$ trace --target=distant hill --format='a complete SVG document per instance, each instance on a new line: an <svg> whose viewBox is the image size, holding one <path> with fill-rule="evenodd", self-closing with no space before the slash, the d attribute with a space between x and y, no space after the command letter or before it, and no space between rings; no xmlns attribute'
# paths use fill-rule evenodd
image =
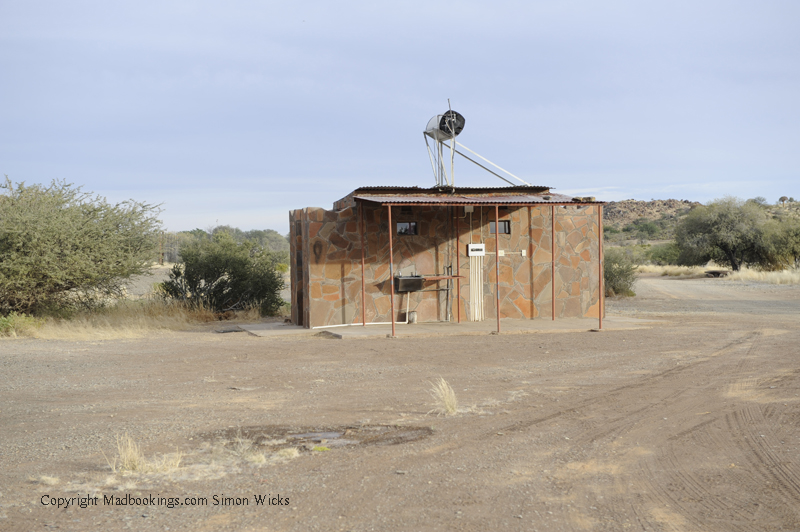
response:
<svg viewBox="0 0 800 532"><path fill-rule="evenodd" d="M698 202L671 199L646 201L630 199L616 202L610 202L603 208L604 239L611 243L621 243L625 241L647 241L670 240L674 238L675 229L680 220L693 209L703 204ZM756 198L747 201L756 201L770 218L787 219L800 217L800 202L790 201L783 203L769 204L762 198Z"/></svg>
<svg viewBox="0 0 800 532"><path fill-rule="evenodd" d="M615 242L625 240L667 240L674 238L674 231L678 221L692 209L701 205L701 203L684 200L671 199L646 201L630 199L616 202L610 202L603 208L603 219L605 231L605 239L610 242Z"/></svg>
<svg viewBox="0 0 800 532"><path fill-rule="evenodd" d="M603 209L604 224L612 225L621 230L625 226L643 218L653 221L661 219L676 219L686 214L693 208L702 204L685 200L677 200L673 199L645 201L629 199L617 202L609 202Z"/></svg>

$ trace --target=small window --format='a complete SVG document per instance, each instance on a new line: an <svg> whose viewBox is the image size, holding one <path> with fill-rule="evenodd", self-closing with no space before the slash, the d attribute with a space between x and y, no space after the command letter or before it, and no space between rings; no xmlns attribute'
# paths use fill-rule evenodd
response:
<svg viewBox="0 0 800 532"><path fill-rule="evenodd" d="M413 214L413 208L410 206L401 206L400 214L404 215L408 215Z"/></svg>
<svg viewBox="0 0 800 532"><path fill-rule="evenodd" d="M397 235L418 235L418 226L417 222L397 222Z"/></svg>
<svg viewBox="0 0 800 532"><path fill-rule="evenodd" d="M511 234L510 227L510 221L505 221L501 220L499 223L499 234ZM490 234L495 234L495 222L490 220Z"/></svg>

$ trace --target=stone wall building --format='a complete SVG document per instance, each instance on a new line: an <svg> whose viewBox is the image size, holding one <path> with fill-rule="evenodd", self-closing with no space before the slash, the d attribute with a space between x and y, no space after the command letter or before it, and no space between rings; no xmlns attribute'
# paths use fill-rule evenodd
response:
<svg viewBox="0 0 800 532"><path fill-rule="evenodd" d="M551 193L547 187L518 187L431 189L412 187L362 187L333 204L333 210L312 207L290 211L292 322L305 327L396 322L415 321L470 321L499 318L521 319L591 317L602 319L601 275L602 235L602 202ZM468 244L484 244L485 256L478 250L468 251ZM403 291L410 282L415 291Z"/></svg>

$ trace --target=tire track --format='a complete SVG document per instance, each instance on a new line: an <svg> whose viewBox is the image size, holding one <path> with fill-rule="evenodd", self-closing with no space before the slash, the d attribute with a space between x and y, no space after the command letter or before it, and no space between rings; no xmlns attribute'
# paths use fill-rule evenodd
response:
<svg viewBox="0 0 800 532"><path fill-rule="evenodd" d="M740 441L744 450L748 452L754 470L763 480L770 481L776 486L779 497L785 501L787 509L795 509L787 513L800 525L800 511L796 510L800 505L800 468L797 463L790 460L783 460L774 450L778 441L770 428L771 423L763 414L762 409L758 406L751 406L728 416L730 425L747 436Z"/></svg>
<svg viewBox="0 0 800 532"><path fill-rule="evenodd" d="M719 418L705 421L678 433L668 439L668 444L655 458L652 464L645 463L640 474L654 491L654 500L663 504L666 496L671 507L679 508L682 515L702 529L709 529L712 524L714 529L746 532L755 530L800 528L800 469L794 461L782 461L781 453L777 451L779 438L772 429L776 424L773 416L781 417L781 409L775 406L751 405ZM728 389L744 390L758 383L757 353L764 335L758 330L752 337L752 343L735 365ZM692 471L686 464L703 463L703 454L713 450L719 456L739 456L748 463L749 468L743 469L733 466L727 470L712 466L706 471ZM737 485L735 492L721 492L719 486ZM666 482L651 481L657 469ZM766 485L771 487L770 496L766 497L766 503L761 503ZM774 504L772 495L776 495L782 504ZM670 486L680 486L679 490L670 492Z"/></svg>
<svg viewBox="0 0 800 532"><path fill-rule="evenodd" d="M552 490L561 496L567 497L576 490L586 494L587 506L600 506L611 510L612 515L633 517L633 529L704 529L706 515L724 517L729 522L738 522L735 528L727 529L744 532L750 530L746 512L732 509L730 505L711 496L705 483L685 468L679 455L659 455L655 459L633 455L623 459L642 464L643 469L623 473L627 483L619 490L647 493L638 507L627 500L613 497L597 498L604 490L604 480L610 475L602 469L603 464L618 463L619 458L609 461L609 443L625 435L629 441L648 440L654 431L667 430L667 425L659 411L670 412L670 419L677 417L677 424L695 423L695 414L706 406L707 396L703 389L720 396L729 383L706 377L715 373L715 369L700 370L721 355L735 354L738 349L747 348L741 357L746 358L760 335L756 332L730 341L694 361L591 396L549 414L509 424L500 430L521 432L556 419L574 423L579 416L595 420L602 419L601 423L589 421L578 435L570 434L569 443L559 455L564 462L559 466L561 477L551 480ZM719 418L699 422L665 439L668 443L705 433ZM664 478L664 469L678 472L671 476L666 490L660 481ZM586 470L566 468L567 463L583 463ZM692 504L685 504L679 500L681 496L691 500ZM699 386L694 384L697 378L708 381ZM722 362L730 367L733 362L726 359ZM491 434L494 438L498 429L494 428ZM600 465L600 470L591 467L596 464Z"/></svg>
<svg viewBox="0 0 800 532"><path fill-rule="evenodd" d="M732 444L729 439L714 437L710 430L719 419L715 418L701 422L668 438L664 447L658 450L652 460L644 461L641 465L640 476L649 487L655 503L678 509L682 516L700 529L707 529L710 516L727 531L746 532L753 529L747 512L742 511L743 505L728 502L717 494L710 482L697 478L700 473L686 465L693 463L702 463L701 453L707 449L724 449ZM732 372L734 379L738 379L747 368L752 359L752 355L762 335L758 330L745 338L750 344L735 365ZM724 383L717 383L713 387L720 389L724 387ZM743 345L744 341L736 344Z"/></svg>
<svg viewBox="0 0 800 532"><path fill-rule="evenodd" d="M665 445L652 457L640 460L638 474L634 474L630 485L632 489L642 489L653 506L652 515L643 515L648 527L682 530L688 528L707 529L710 516L718 523L725 523L721 530L743 532L754 530L745 506L732 503L714 492L714 487L701 471L694 471L687 463L702 463L703 459L683 450L687 441L713 443L709 448L731 444L713 436L709 430L721 421L718 417L697 423L666 438ZM620 433L636 432L644 436L647 432L660 429L660 418L642 418L646 411L660 407L680 424L692 420L698 410L705 409L707 398L721 394L728 384L713 378L699 388L689 382L674 382L683 379L685 373L674 368L653 377L662 378L662 384L655 384L653 379L637 384L649 387L647 395L656 398L652 403L620 418L624 425L617 428ZM741 347L748 347L736 364L733 373L738 376L744 369L744 362L750 358L761 336L757 331L714 351L707 359L683 367L693 371L720 355L734 353ZM664 397L659 397L661 387L676 390ZM628 389L636 387L629 384Z"/></svg>
<svg viewBox="0 0 800 532"><path fill-rule="evenodd" d="M711 353L707 358L667 369L654 375L647 376L634 383L623 385L613 389L582 400L575 405L563 409L548 415L530 420L515 422L500 429L504 431L522 431L558 417L571 413L575 414L589 406L595 407L604 402L616 401L616 396L623 392L652 386L655 381L662 380L675 376L679 376L690 369L694 370L699 366L708 363L712 359L758 336L760 333L752 333L732 341ZM483 434L485 438L490 438L496 433L496 428ZM639 412L635 411L619 417L622 418ZM645 411L654 405L647 405L640 410Z"/></svg>
<svg viewBox="0 0 800 532"><path fill-rule="evenodd" d="M674 441L694 433L694 432L698 431L719 420L719 418L713 418L706 421L700 423L688 429L682 431L668 438L668 441Z"/></svg>

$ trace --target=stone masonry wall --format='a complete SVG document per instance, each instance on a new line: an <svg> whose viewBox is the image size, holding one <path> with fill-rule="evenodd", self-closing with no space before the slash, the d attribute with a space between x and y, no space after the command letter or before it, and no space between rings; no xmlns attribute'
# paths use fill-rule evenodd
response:
<svg viewBox="0 0 800 532"><path fill-rule="evenodd" d="M339 324L361 323L361 232L358 208L348 207L339 211L309 208L291 212L292 321L308 327ZM494 221L495 207L476 208L471 217L460 207L413 206L409 208L393 207L392 223L414 221L418 223L418 235L397 235L393 226L394 275L442 275L450 263L456 275L456 246L459 254L461 282L460 313L463 322L469 314L469 259L466 254L466 244L485 242L487 254L484 258L484 319L496 319L495 235L489 233L490 221ZM500 220L510 220L511 234L499 234L500 248L507 253L500 260L500 318L551 318L551 206L512 207L500 210ZM556 248L555 257L556 317L598 317L598 231L596 206L555 207ZM390 321L389 225L387 208L364 203L365 239L365 309L367 323ZM418 322L446 320L446 291L446 281L425 281L423 292L395 293L395 321L405 321L406 306L417 313ZM453 280L452 321L457 319L456 284Z"/></svg>

